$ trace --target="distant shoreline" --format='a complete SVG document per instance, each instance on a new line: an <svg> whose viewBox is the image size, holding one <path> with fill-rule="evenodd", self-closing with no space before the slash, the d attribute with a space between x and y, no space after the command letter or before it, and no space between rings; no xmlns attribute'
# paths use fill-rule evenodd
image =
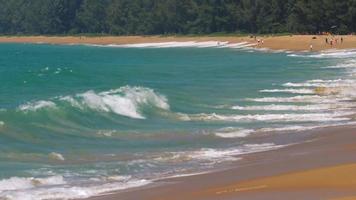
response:
<svg viewBox="0 0 356 200"><path fill-rule="evenodd" d="M256 36L256 38L252 38L248 36L235 36L203 36L199 37L195 36L92 36L25 36L0 36L0 43L35 43L58 44L83 44L104 45L117 44L115 45L150 43L175 42L198 41L196 42L212 41L216 41L234 43L246 42L252 44L257 44L259 39L261 44L254 47L256 48L265 48L273 50L305 51L310 51L312 46L312 51L318 51L330 49L352 49L356 48L356 36L352 35L338 36L333 36L339 40L332 45L326 43L326 37L330 42L331 36L317 35L301 35L267 36ZM343 38L343 42L341 42L341 38Z"/></svg>

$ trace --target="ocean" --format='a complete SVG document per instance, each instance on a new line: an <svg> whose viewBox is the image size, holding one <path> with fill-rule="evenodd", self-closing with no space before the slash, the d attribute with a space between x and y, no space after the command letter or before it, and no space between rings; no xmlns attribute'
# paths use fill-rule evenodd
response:
<svg viewBox="0 0 356 200"><path fill-rule="evenodd" d="M0 199L21 200L62 199L85 198L112 191L147 185L155 180L210 171L239 160L241 155L276 149L304 141L306 137L298 137L302 132L318 128L354 124L356 87L356 50L333 50L316 53L304 52L273 51L265 49L257 50L244 43L232 44L217 42L172 42L129 45L59 45L37 44L0 44Z"/></svg>

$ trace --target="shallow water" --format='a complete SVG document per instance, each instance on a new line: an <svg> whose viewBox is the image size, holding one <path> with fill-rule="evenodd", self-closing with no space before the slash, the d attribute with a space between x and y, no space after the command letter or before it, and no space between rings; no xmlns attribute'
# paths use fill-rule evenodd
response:
<svg viewBox="0 0 356 200"><path fill-rule="evenodd" d="M321 127L353 123L355 88L356 50L314 53L257 52L244 44L219 46L210 43L198 44L160 44L128 46L51 45L37 44L0 44L0 198L17 199L28 199L83 198L114 190L144 185L158 178L209 170L223 163L238 160L238 155L277 148L288 144L288 140L276 140L279 134L296 134L300 131Z"/></svg>

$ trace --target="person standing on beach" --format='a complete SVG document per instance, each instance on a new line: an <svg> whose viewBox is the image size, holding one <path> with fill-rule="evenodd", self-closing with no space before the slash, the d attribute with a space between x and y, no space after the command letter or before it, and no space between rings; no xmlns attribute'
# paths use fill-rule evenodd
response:
<svg viewBox="0 0 356 200"><path fill-rule="evenodd" d="M330 43L328 42L328 38L325 38L325 39L326 44Z"/></svg>
<svg viewBox="0 0 356 200"><path fill-rule="evenodd" d="M313 51L313 46L314 45L310 44L310 51Z"/></svg>
<svg viewBox="0 0 356 200"><path fill-rule="evenodd" d="M341 44L342 44L344 40L343 41L343 37L341 37Z"/></svg>

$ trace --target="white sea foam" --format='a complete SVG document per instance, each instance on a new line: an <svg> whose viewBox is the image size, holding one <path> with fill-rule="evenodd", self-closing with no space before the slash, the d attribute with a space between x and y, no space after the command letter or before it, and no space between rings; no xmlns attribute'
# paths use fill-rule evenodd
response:
<svg viewBox="0 0 356 200"><path fill-rule="evenodd" d="M8 179L0 180L0 198L4 192L9 191L25 189L29 189L41 186L60 185L64 184L66 183L63 178L62 176L50 176L52 177L42 178L32 178L34 177L25 178L13 177Z"/></svg>
<svg viewBox="0 0 356 200"><path fill-rule="evenodd" d="M133 118L140 119L146 118L142 115L140 106L145 105L156 107L162 109L169 110L169 106L168 101L165 96L155 93L152 89L141 87L132 87L126 86L118 89L99 93L95 93L94 91L90 91L80 94L79 94L74 97L66 96L68 97L62 97L59 99L69 102L73 106L83 109L85 107L95 110L103 112L112 112L121 115Z"/></svg>
<svg viewBox="0 0 356 200"><path fill-rule="evenodd" d="M85 186L72 186L66 183L63 179L64 178L59 176L57 177L51 177L42 179L30 178L18 178L16 177L5 180L0 181L0 199L13 200L47 200L64 199L62 200L72 199L87 198L114 191L122 190L124 189L143 186L149 184L151 181L140 179L113 179L106 183L98 184L92 184Z"/></svg>
<svg viewBox="0 0 356 200"><path fill-rule="evenodd" d="M294 57L298 57L315 58L354 58L356 55L356 50L354 49L343 50L339 50L333 49L334 50L330 50L319 52L321 53L305 54L290 54L287 56Z"/></svg>
<svg viewBox="0 0 356 200"><path fill-rule="evenodd" d="M114 130L101 130L97 132L97 135L108 137L112 137L113 133L117 132Z"/></svg>
<svg viewBox="0 0 356 200"><path fill-rule="evenodd" d="M251 133L255 132L255 130L249 129L236 128L232 127L226 127L228 128L223 128L218 130L215 134L217 136L223 138L241 138L249 136Z"/></svg>
<svg viewBox="0 0 356 200"><path fill-rule="evenodd" d="M232 109L237 110L258 111L312 111L338 109L349 109L355 107L356 105L355 105L351 103L339 103L337 104L320 104L300 105L279 105L273 104L269 105L253 106L235 106L231 107Z"/></svg>
<svg viewBox="0 0 356 200"><path fill-rule="evenodd" d="M293 82L284 83L283 86L288 87L328 87L344 87L356 84L356 81L354 80L349 80L337 79L335 80L311 80L306 82L298 83L291 83Z"/></svg>
<svg viewBox="0 0 356 200"><path fill-rule="evenodd" d="M260 92L267 93L284 93L301 94L313 94L316 92L312 89L303 88L301 89L293 89L287 88L289 89L270 89L260 90Z"/></svg>
<svg viewBox="0 0 356 200"><path fill-rule="evenodd" d="M340 101L344 101L349 100L351 99L346 97L341 97L337 98L327 97L316 95L300 95L302 96L284 97L271 97L253 98L249 98L245 99L246 101L261 102L274 103L272 102L279 103L294 103L298 102L313 103L336 103Z"/></svg>
<svg viewBox="0 0 356 200"><path fill-rule="evenodd" d="M348 60L344 62L331 66L324 67L322 68L331 69L338 69L342 68L340 69L347 68L345 69L350 68L356 68L356 60L354 59L350 59L352 60Z"/></svg>
<svg viewBox="0 0 356 200"><path fill-rule="evenodd" d="M279 132L298 132L316 129L319 128L332 127L339 126L352 125L356 124L356 122L349 121L347 122L341 122L331 123L320 125L308 125L310 126L302 125L290 125L279 127L270 127L254 129L246 129L230 127L226 130L231 129L232 131L230 135L229 132L227 132L222 134L220 133L215 133L214 135L218 137L225 138L240 138L242 135L239 134L239 132L235 132L238 133L235 135L233 129L240 130L243 134L244 132L249 133L244 137L246 137L252 134L257 135L260 133L265 133L274 132L278 133Z"/></svg>
<svg viewBox="0 0 356 200"><path fill-rule="evenodd" d="M261 144L247 144L243 145L238 148L220 149L207 148L203 148L198 150L191 151L173 152L166 153L154 159L155 161L166 162L176 162L176 161L180 162L184 161L185 162L192 160L196 160L204 162L208 162L211 164L219 163L227 161L235 161L241 159L236 156L242 155L276 149L284 147L286 145L276 145L272 143L263 143Z"/></svg>
<svg viewBox="0 0 356 200"><path fill-rule="evenodd" d="M49 158L55 160L60 161L64 161L65 159L63 155L59 153L53 152L49 154Z"/></svg>
<svg viewBox="0 0 356 200"><path fill-rule="evenodd" d="M1 121L0 122L0 127L5 125L5 122Z"/></svg>
<svg viewBox="0 0 356 200"><path fill-rule="evenodd" d="M87 44L91 46L105 47L109 47L130 48L184 48L182 47L188 48L186 47L193 48L231 48L238 49L251 47L257 45L253 43L244 42L236 43L231 43L224 41L200 41L202 42L194 41L190 41L180 42L174 41L172 42L164 42L148 43L126 44L119 44L99 45L95 45Z"/></svg>
<svg viewBox="0 0 356 200"><path fill-rule="evenodd" d="M46 101L40 100L42 101L31 102L21 105L17 108L21 111L36 111L45 108L55 108L56 106L56 104L54 102L50 101Z"/></svg>
<svg viewBox="0 0 356 200"><path fill-rule="evenodd" d="M245 115L221 115L213 113L209 114L201 113L203 114L193 114L189 115L185 114L181 114L182 117L180 119L184 121L224 121L239 122L260 121L264 121L269 122L267 121L290 122L313 122L336 121L347 121L351 119L347 116L354 114L354 112L335 112L333 113L320 113L298 114L267 114Z"/></svg>

